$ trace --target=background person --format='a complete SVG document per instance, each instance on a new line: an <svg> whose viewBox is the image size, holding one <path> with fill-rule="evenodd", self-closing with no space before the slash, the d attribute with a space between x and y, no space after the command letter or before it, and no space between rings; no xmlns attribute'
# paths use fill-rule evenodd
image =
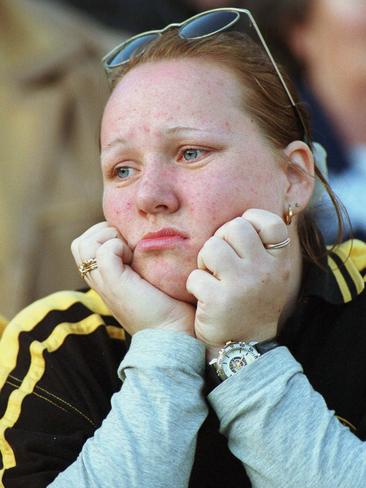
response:
<svg viewBox="0 0 366 488"><path fill-rule="evenodd" d="M105 221L94 226L73 243L74 257L88 283L98 291L62 292L39 301L20 313L5 330L0 346L2 392L0 449L3 455L3 479L7 486L21 482L39 487L47 485L62 471L51 486L188 486L258 486L320 486L324 488L345 485L362 487L365 479L364 447L364 406L363 402L365 293L365 244L347 244L327 253L306 209L313 192L313 155L303 138L309 139L305 113L296 111L264 51L234 31L194 41L179 38L174 30L145 47L144 53L131 60L124 70L112 69L117 82L104 112L101 134ZM228 341L259 341L256 351L240 344L239 356L214 384L204 375L205 347L209 359ZM351 349L352 357L340 365L340 354ZM205 383L211 408L207 418ZM343 427L332 410L355 431ZM122 360L119 372L123 387L114 372ZM218 429L228 437L229 451ZM127 354L128 338L132 334L132 342Z"/></svg>
<svg viewBox="0 0 366 488"><path fill-rule="evenodd" d="M76 288L84 285L75 271L73 262L64 243L69 241L83 229L101 217L100 203L101 183L99 174L97 137L100 115L108 93L107 84L99 68L101 56L115 40L112 35L72 12L44 2L16 0L3 0L0 6L0 53L1 57L0 80L0 93L1 103L0 120L2 149L1 153L0 214L1 228L0 251L0 310L8 319L29 303L48 293L71 286Z"/></svg>
<svg viewBox="0 0 366 488"><path fill-rule="evenodd" d="M314 138L324 146L328 154L329 180L335 192L346 207L351 219L354 236L362 239L366 238L366 196L364 190L366 183L366 3L362 0L351 0L346 2L339 0L244 0L241 5L252 10L266 38L272 46L276 58L289 67L297 81L301 96L310 112ZM336 227L326 211L320 222L329 242L333 242L336 234Z"/></svg>

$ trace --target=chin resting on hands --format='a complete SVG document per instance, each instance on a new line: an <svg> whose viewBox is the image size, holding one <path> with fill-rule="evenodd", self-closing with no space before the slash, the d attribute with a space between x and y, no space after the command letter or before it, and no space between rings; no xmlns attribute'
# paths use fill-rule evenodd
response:
<svg viewBox="0 0 366 488"><path fill-rule="evenodd" d="M79 267L82 262L92 258L96 258L97 268L87 273L84 278L88 284L92 288L101 296L112 313L130 335L147 328L161 328L186 333L194 337L194 307L186 303L181 302L170 297L149 283L136 273L129 265L132 260L132 252L116 228L109 226L107 222L102 222L91 227L83 234L73 241L71 248L76 263Z"/></svg>
<svg viewBox="0 0 366 488"><path fill-rule="evenodd" d="M196 337L211 347L220 347L228 341L251 340L259 341L271 338L276 335L279 317L288 298L290 269L289 247L267 250L264 245L280 242L287 238L287 227L279 216L267 211L252 209L245 212L242 216L225 223L204 245L198 255L198 268L191 273L187 281L187 290L197 298L197 307L195 319L195 327Z"/></svg>

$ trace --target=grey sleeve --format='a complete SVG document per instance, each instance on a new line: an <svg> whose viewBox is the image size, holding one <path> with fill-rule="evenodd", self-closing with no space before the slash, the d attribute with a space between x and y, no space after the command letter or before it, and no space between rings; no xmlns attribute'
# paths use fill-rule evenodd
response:
<svg viewBox="0 0 366 488"><path fill-rule="evenodd" d="M84 445L78 459L54 480L49 486L53 488L115 488L172 488L187 488L194 457L197 433L207 414L207 406L202 393L205 358L205 347L197 340L182 333L154 330L145 330L134 334L130 349L119 367L119 374L124 380L121 390L112 396L112 408L102 425Z"/></svg>
<svg viewBox="0 0 366 488"><path fill-rule="evenodd" d="M284 346L264 354L259 360L246 367L214 389L209 395L209 399L220 420L220 430L228 439L229 447L233 454L243 462L254 488L364 488L366 484L366 443L362 442L337 420L333 412L328 409L322 396L313 389L303 372L301 366Z"/></svg>

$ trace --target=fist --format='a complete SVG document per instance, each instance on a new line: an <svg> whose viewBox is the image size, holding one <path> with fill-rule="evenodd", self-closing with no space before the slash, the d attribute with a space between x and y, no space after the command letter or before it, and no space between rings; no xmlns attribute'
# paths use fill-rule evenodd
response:
<svg viewBox="0 0 366 488"><path fill-rule="evenodd" d="M198 268L191 273L187 281L187 290L197 298L197 307L195 319L195 335L210 347L220 347L228 341L251 340L260 341L274 337L277 332L278 322L282 311L289 298L290 292L290 255L291 245L278 249L266 249L266 245L284 241L288 236L287 226L278 215L263 210L249 209L241 216L223 225L204 245L198 255Z"/></svg>
<svg viewBox="0 0 366 488"><path fill-rule="evenodd" d="M102 298L113 314L131 336L138 331L147 328L159 328L181 332L194 336L194 306L181 302L170 297L145 280L131 268L132 252L116 228L109 226L107 222L102 222L92 227L79 237L73 241L71 248L77 265L94 258L95 262L95 267L83 277L89 286L95 290Z"/></svg>

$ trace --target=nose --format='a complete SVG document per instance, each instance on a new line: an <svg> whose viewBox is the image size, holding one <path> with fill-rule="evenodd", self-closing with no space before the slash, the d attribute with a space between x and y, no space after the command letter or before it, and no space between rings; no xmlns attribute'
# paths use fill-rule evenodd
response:
<svg viewBox="0 0 366 488"><path fill-rule="evenodd" d="M173 213L178 210L180 203L175 184L176 180L176 176L173 169L161 164L154 164L148 168L145 166L144 172L139 181L136 197L136 204L139 212L143 214L150 215L161 213Z"/></svg>

